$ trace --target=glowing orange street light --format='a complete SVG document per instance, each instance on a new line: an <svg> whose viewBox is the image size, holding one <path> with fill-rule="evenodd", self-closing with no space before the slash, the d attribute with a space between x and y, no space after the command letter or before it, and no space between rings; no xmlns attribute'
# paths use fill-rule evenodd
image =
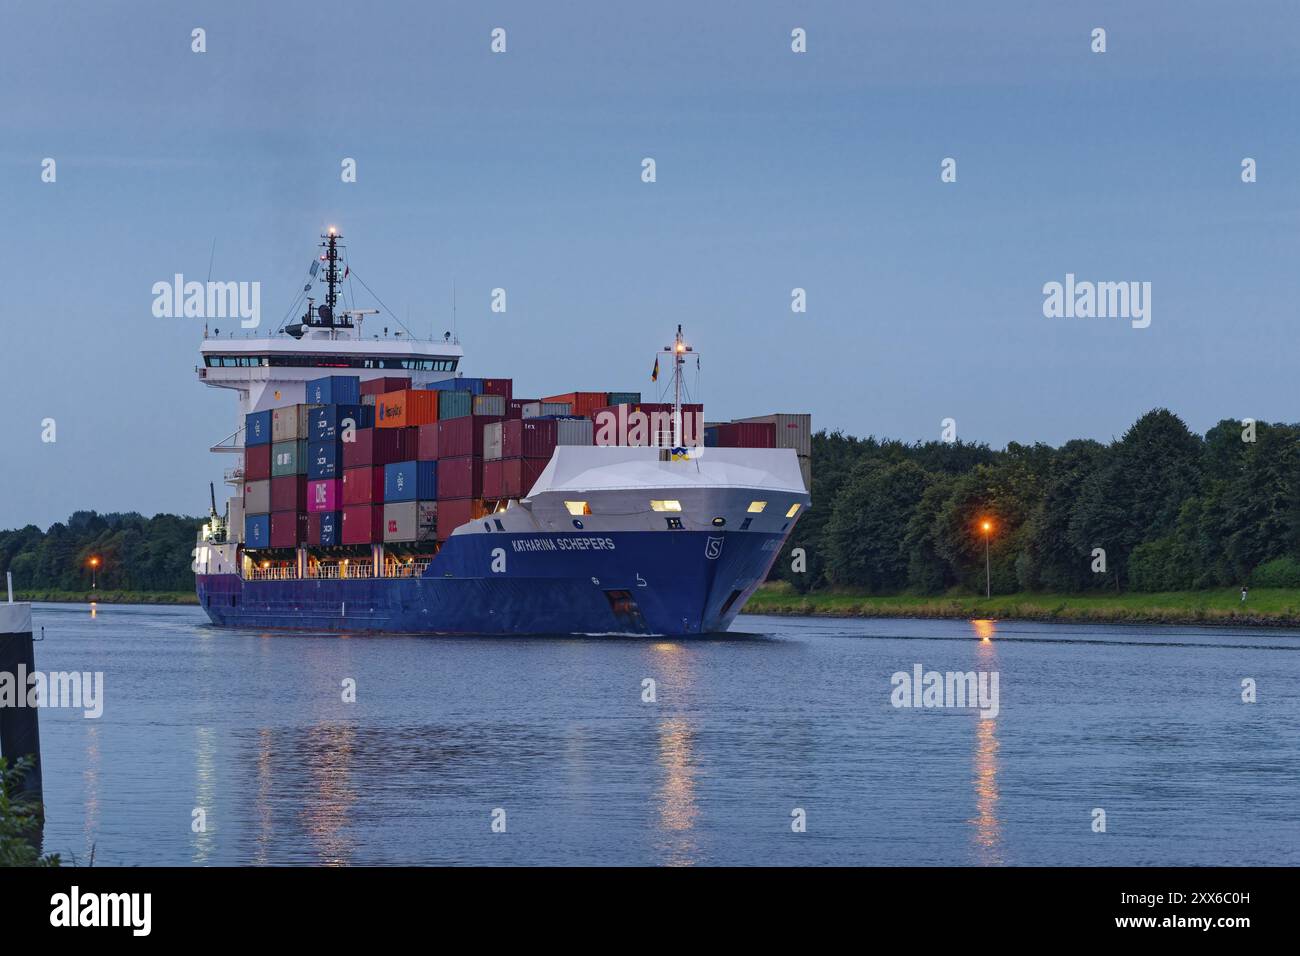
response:
<svg viewBox="0 0 1300 956"><path fill-rule="evenodd" d="M986 599L991 597L991 571L989 553L989 538L993 528L993 522L986 518L981 521L980 527L985 540L986 562Z"/></svg>
<svg viewBox="0 0 1300 956"><path fill-rule="evenodd" d="M97 569L100 563L100 558L97 556L91 556L88 561L89 565L92 570L92 589L97 588Z"/></svg>

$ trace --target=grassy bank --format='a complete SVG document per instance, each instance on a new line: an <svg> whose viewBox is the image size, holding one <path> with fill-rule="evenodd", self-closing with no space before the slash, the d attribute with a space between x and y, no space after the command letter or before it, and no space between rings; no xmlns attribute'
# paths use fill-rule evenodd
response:
<svg viewBox="0 0 1300 956"><path fill-rule="evenodd" d="M837 590L801 595L784 582L762 586L745 607L745 613L808 616L859 617L987 618L1091 622L1117 622L1173 624L1280 625L1300 627L1300 589L1251 589L1246 605L1241 605L1239 589L1180 592L1076 595L1023 593L986 598L968 594L875 596L848 590Z"/></svg>
<svg viewBox="0 0 1300 956"><path fill-rule="evenodd" d="M70 591L46 589L48 590L15 591L15 599L19 601L67 603L87 603L94 602L106 604L164 604L179 605L184 604L197 605L198 601L195 591L138 591L118 590Z"/></svg>

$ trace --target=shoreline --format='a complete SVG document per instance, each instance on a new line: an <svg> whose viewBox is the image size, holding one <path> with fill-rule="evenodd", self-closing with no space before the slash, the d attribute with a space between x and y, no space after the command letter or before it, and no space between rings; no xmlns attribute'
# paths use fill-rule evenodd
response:
<svg viewBox="0 0 1300 956"><path fill-rule="evenodd" d="M1267 627L1300 628L1300 589L1251 589L1246 606L1241 607L1239 590L1224 590L1108 595L1014 594L986 598L974 595L872 595L846 590L800 594L783 582L763 585L744 607L741 614L799 617L843 618L986 619L1039 621L1058 623L1096 623L1166 625L1208 625L1246 628Z"/></svg>
<svg viewBox="0 0 1300 956"><path fill-rule="evenodd" d="M198 605L198 598L195 592L125 591L113 590L78 592L55 590L19 590L15 589L15 601L36 603L101 604L178 605Z"/></svg>

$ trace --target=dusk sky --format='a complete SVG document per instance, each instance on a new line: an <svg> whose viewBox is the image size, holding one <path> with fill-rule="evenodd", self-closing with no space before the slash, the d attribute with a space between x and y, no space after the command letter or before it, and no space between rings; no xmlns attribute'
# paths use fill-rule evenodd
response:
<svg viewBox="0 0 1300 956"><path fill-rule="evenodd" d="M352 266L398 316L422 334L449 329L453 278L467 375L513 376L517 396L587 389L651 390L649 367L679 321L702 356L700 390L708 419L809 410L815 427L915 441L939 438L941 419L956 418L959 438L993 444L1117 437L1146 409L1168 406L1199 433L1223 417L1300 421L1296 309L1300 296L1300 86L1300 11L1293 2L1010 3L551 3L131 2L7 5L0 35L0 285L6 312L0 367L4 428L0 529L63 520L74 510L206 513L208 484L232 463L206 449L235 430L235 395L201 386L194 374L204 320L153 317L151 286L178 273L204 280L215 238L212 279L261 282L263 331L273 331L298 292L324 226L341 227ZM1043 285L1070 274L1087 281L1152 283L1150 327L1115 318L1045 318ZM489 311L491 288L507 289L508 312ZM357 183L340 181L343 157L357 159ZM807 313L791 312L792 288L807 289ZM492 28L508 31L504 55L489 50ZM957 182L939 181L944 157L957 160ZM793 28L807 30L807 53L791 52ZM206 29L207 53L191 52L193 28ZM1258 182L1242 183L1243 158L1256 160ZM644 157L656 160L657 182L641 182ZM57 421L57 442L41 442L44 418ZM1106 53L1091 52L1095 27L1106 29ZM57 181L42 182L43 158L57 161Z"/></svg>

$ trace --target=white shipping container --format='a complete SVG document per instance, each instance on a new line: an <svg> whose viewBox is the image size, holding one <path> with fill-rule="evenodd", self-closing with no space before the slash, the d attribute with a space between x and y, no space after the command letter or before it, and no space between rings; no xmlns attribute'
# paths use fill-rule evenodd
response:
<svg viewBox="0 0 1300 956"><path fill-rule="evenodd" d="M592 445L594 441L593 422L589 419L577 419L571 418L557 420L557 445Z"/></svg>
<svg viewBox="0 0 1300 956"><path fill-rule="evenodd" d="M278 442L308 439L309 435L310 410L319 406L313 405L298 404L272 409L272 442Z"/></svg>
<svg viewBox="0 0 1300 956"><path fill-rule="evenodd" d="M532 418L548 416L571 415L572 407L569 403L551 402L539 402L525 403L521 408L521 418Z"/></svg>
<svg viewBox="0 0 1300 956"><path fill-rule="evenodd" d="M246 515L270 514L270 500L271 482L268 478L260 481L245 482L244 489L244 509Z"/></svg>
<svg viewBox="0 0 1300 956"><path fill-rule="evenodd" d="M483 460L500 460L503 456L503 421L484 425Z"/></svg>
<svg viewBox="0 0 1300 956"><path fill-rule="evenodd" d="M245 512L243 499L238 497L230 497L228 501L228 540L233 543L243 542L244 517Z"/></svg>

